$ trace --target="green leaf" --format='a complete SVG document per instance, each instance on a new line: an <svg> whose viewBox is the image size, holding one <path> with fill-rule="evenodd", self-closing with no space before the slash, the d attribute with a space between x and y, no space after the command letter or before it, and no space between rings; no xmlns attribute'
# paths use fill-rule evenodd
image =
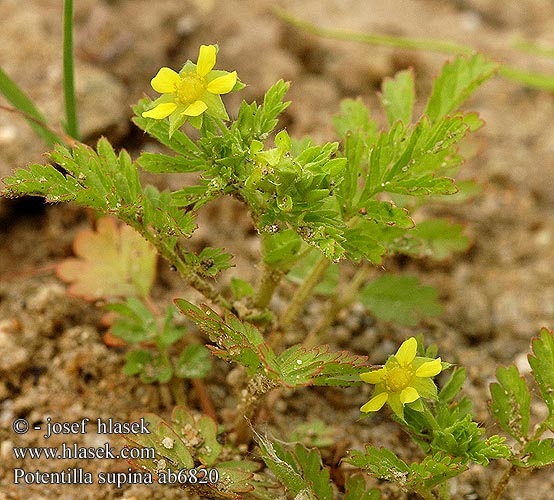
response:
<svg viewBox="0 0 554 500"><path fill-rule="evenodd" d="M106 305L105 309L115 312L118 316L112 324L110 328L110 333L130 344L139 343L153 340L158 333L158 327L156 319L151 311L147 308L143 302L135 297L128 297L125 303L115 303Z"/></svg>
<svg viewBox="0 0 554 500"><path fill-rule="evenodd" d="M398 457L391 451L385 448L376 448L370 445L366 445L365 453L357 450L349 450L350 457L343 460L359 468L368 470L370 474L380 479L384 479L399 484L403 487L410 473L410 469L407 464Z"/></svg>
<svg viewBox="0 0 554 500"><path fill-rule="evenodd" d="M537 468L554 464L554 439L550 438L541 440L536 439L528 443L522 451L522 457L513 461L514 464L520 467L531 468Z"/></svg>
<svg viewBox="0 0 554 500"><path fill-rule="evenodd" d="M142 190L136 164L124 150L117 156L108 141L103 138L98 141L97 151L82 144L75 145L71 150L59 145L49 155L52 162L56 165L31 165L26 169L17 170L13 176L3 180L6 186L2 194L8 197L27 195L44 196L47 202L73 201L84 206L92 208L104 213L117 215L123 221L142 232L152 232L165 236L181 236L189 237L196 228L193 214L180 209L174 204L169 193L160 193L151 185Z"/></svg>
<svg viewBox="0 0 554 500"><path fill-rule="evenodd" d="M492 76L498 68L498 64L487 60L481 54L476 54L470 57L458 56L455 60L444 65L443 69L439 77L435 79L431 96L428 102L425 112L432 122L436 122L459 107L482 83Z"/></svg>
<svg viewBox="0 0 554 500"><path fill-rule="evenodd" d="M53 147L56 143L63 144L65 141L58 135L48 128L46 119L44 117L36 107L32 101L6 73L0 67L0 91L5 97L15 108L24 113L24 117L37 134L45 141L48 147Z"/></svg>
<svg viewBox="0 0 554 500"><path fill-rule="evenodd" d="M206 167L202 159L194 160L179 155L177 156L171 156L159 153L142 153L136 162L145 170L154 173L177 173L194 172L202 170Z"/></svg>
<svg viewBox="0 0 554 500"><path fill-rule="evenodd" d="M263 483L254 477L254 473L259 469L259 464L250 460L232 461L218 461L223 451L223 446L217 442L217 425L213 420L206 416L195 419L184 406L179 406L174 409L170 424L150 413L144 417L149 424L150 434L130 434L123 436L133 447L154 448L157 454L152 458L130 459L131 464L138 468L150 471L156 480L169 469L176 472L182 469L202 468L216 468L219 474L219 481L215 483L182 484L182 488L193 495L198 495L203 498L223 498L240 500L244 493L264 489ZM231 454L233 450L228 450L227 455ZM268 498L262 495L257 498Z"/></svg>
<svg viewBox="0 0 554 500"><path fill-rule="evenodd" d="M150 352L143 350L135 350L127 353L125 357L126 363L123 369L123 374L131 376L140 374L145 370L146 366L150 365L152 361L152 355Z"/></svg>
<svg viewBox="0 0 554 500"><path fill-rule="evenodd" d="M461 390L465 381L465 368L460 368L456 367L453 371L449 378L442 388L439 393L439 401L447 404L451 403Z"/></svg>
<svg viewBox="0 0 554 500"><path fill-rule="evenodd" d="M410 474L406 484L407 488L412 488L417 491L421 486L426 489L430 489L443 482L462 473L468 469L467 465L459 458L452 457L439 452L432 455L427 455L421 463L412 463L410 466Z"/></svg>
<svg viewBox="0 0 554 500"><path fill-rule="evenodd" d="M161 419L157 416L153 414L148 414L143 417L149 429L149 433L126 434L122 437L134 446L146 448L153 448L156 452L156 458L141 458L141 463L136 464L144 466L156 477L159 472L167 467L172 465L178 467L178 469L194 467L194 461L188 446L184 442L179 435L172 431L170 427ZM163 458L165 463L161 464L157 463ZM168 439L164 441L167 436Z"/></svg>
<svg viewBox="0 0 554 500"><path fill-rule="evenodd" d="M209 351L202 345L198 344L191 344L183 350L175 368L175 375L180 378L203 378L208 374L211 368L211 359Z"/></svg>
<svg viewBox="0 0 554 500"><path fill-rule="evenodd" d="M278 368L279 383L287 387L296 387L304 385L337 386L351 386L360 384L359 374L368 370L367 357L353 354L347 351L335 352L329 352L329 346L317 346L309 350L301 346L297 345L291 347L277 357L275 364Z"/></svg>
<svg viewBox="0 0 554 500"><path fill-rule="evenodd" d="M379 228L390 228L391 226L379 224L373 221L367 220L362 220L353 227L345 230L345 241L344 245L349 259L357 263L362 259L366 259L373 264L380 264L387 250L383 243L385 239L380 237L382 233ZM400 232L404 232L403 228L399 228Z"/></svg>
<svg viewBox="0 0 554 500"><path fill-rule="evenodd" d="M349 477L346 482L346 492L343 500L380 500L380 494L378 490L373 488L369 488L366 483L365 477L361 475L355 475Z"/></svg>
<svg viewBox="0 0 554 500"><path fill-rule="evenodd" d="M409 215L407 209L395 207L393 202L373 200L369 200L365 202L363 207L360 207L359 212L363 217L381 224L384 224L390 226L398 226L402 228L413 228L415 224Z"/></svg>
<svg viewBox="0 0 554 500"><path fill-rule="evenodd" d="M550 419L554 419L554 334L544 327L540 333L540 337L533 339L532 346L533 354L528 357L533 376L538 384L543 399L548 409Z"/></svg>
<svg viewBox="0 0 554 500"><path fill-rule="evenodd" d="M387 78L384 80L381 100L386 111L389 124L391 125L398 120L405 124L409 124L412 119L412 114L415 97L413 70L405 70L397 73L393 79Z"/></svg>
<svg viewBox="0 0 554 500"><path fill-rule="evenodd" d="M185 262L197 272L200 276L214 277L222 271L232 267L232 255L224 252L223 249L208 247L206 247L197 255L190 253L183 254Z"/></svg>
<svg viewBox="0 0 554 500"><path fill-rule="evenodd" d="M200 149L183 131L175 130L170 138L169 129L169 124L167 120L158 120L150 118L146 118L142 117L142 113L148 109L152 101L148 98L144 98L137 103L134 108L135 115L133 121L138 127L146 132L162 144L168 147L180 155L193 161L197 159Z"/></svg>
<svg viewBox="0 0 554 500"><path fill-rule="evenodd" d="M359 296L360 302L375 316L385 321L393 321L405 325L415 325L421 316L439 316L442 312L442 307L437 301L437 291L432 287L421 285L417 278L405 276L389 276L385 275L363 286Z"/></svg>
<svg viewBox="0 0 554 500"><path fill-rule="evenodd" d="M418 252L421 255L429 255L438 260L443 260L449 257L456 252L462 252L467 250L470 244L469 238L463 233L464 227L460 224L454 224L442 219L430 219L417 224L410 234L411 237L418 241L421 246Z"/></svg>
<svg viewBox="0 0 554 500"><path fill-rule="evenodd" d="M215 355L227 361L234 361L246 367L250 377L255 373L265 372L264 368L275 369L274 362L275 355L270 347L266 343L260 331L250 324L241 321L233 315L229 313L223 321L213 310L206 306L200 308L183 299L176 299L175 303L182 312L199 326L217 346L208 346Z"/></svg>
<svg viewBox="0 0 554 500"><path fill-rule="evenodd" d="M335 442L338 430L337 426L328 425L323 421L316 418L300 424L291 432L289 440L293 442L300 442L310 448L331 448Z"/></svg>
<svg viewBox="0 0 554 500"><path fill-rule="evenodd" d="M276 268L286 269L296 261L298 253L302 245L302 241L299 235L292 229L288 229L271 233L263 233L263 260L266 265Z"/></svg>
<svg viewBox="0 0 554 500"><path fill-rule="evenodd" d="M271 441L267 435L263 435L252 428L254 438L260 449L262 458L268 467L276 477L291 494L295 496L305 489L306 486L301 474L297 469L297 464L288 462L281 456L280 449ZM307 498L313 498L312 495Z"/></svg>
<svg viewBox="0 0 554 500"><path fill-rule="evenodd" d="M64 260L57 267L57 274L64 281L70 283L69 293L90 300L113 298L117 297L148 296L152 287L156 272L156 251L135 230L125 225L117 225L113 219L105 217L98 220L96 231L87 228L79 233L74 242L74 251L77 257Z"/></svg>
<svg viewBox="0 0 554 500"><path fill-rule="evenodd" d="M256 292L255 288L249 283L241 279L236 277L232 277L230 282L230 286L233 296L236 300L240 300L247 297L254 297Z"/></svg>
<svg viewBox="0 0 554 500"><path fill-rule="evenodd" d="M240 320L230 313L224 320L205 305L201 309L182 299L177 298L175 302L182 312L200 326L216 346L208 346L213 354L227 361L233 361L245 366L250 376L257 374L261 375L260 382L266 392L280 385L290 388L309 385L348 386L360 384L359 374L368 370L367 356L354 355L346 351L330 352L328 346L317 346L309 350L299 345L291 347L278 356L265 341L259 330L252 325Z"/></svg>
<svg viewBox="0 0 554 500"><path fill-rule="evenodd" d="M492 401L490 406L492 414L499 423L503 430L520 442L525 442L528 436L530 412L530 394L524 379L520 375L514 364L508 368L498 367L496 371L496 376L499 382L490 384L490 389L492 397Z"/></svg>
<svg viewBox="0 0 554 500"><path fill-rule="evenodd" d="M277 117L287 108L290 102L283 102L284 96L288 90L289 84L280 79L265 93L263 105L259 106L255 103L248 104L243 102L239 110L237 118L231 126L231 132L238 131L243 140L247 143L253 140L263 141L276 126L278 122Z"/></svg>
<svg viewBox="0 0 554 500"><path fill-rule="evenodd" d="M359 99L355 100L351 99L343 99L340 104L341 113L333 116L332 121L338 136L345 139L350 133L359 131L364 133L367 139L377 135L377 126L375 121L371 120L368 107Z"/></svg>
<svg viewBox="0 0 554 500"><path fill-rule="evenodd" d="M271 440L267 435L263 435L253 429L254 437L260 448L262 458L268 467L291 494L298 498L317 500L332 500L333 496L329 472L322 464L320 455L316 449L308 450L301 443L292 444Z"/></svg>

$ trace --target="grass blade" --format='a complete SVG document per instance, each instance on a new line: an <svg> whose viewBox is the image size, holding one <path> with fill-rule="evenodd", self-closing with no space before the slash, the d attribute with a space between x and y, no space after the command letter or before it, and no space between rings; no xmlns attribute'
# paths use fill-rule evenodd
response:
<svg viewBox="0 0 554 500"><path fill-rule="evenodd" d="M64 144L65 142L61 137L48 128L46 120L31 100L5 72L0 67L0 91L6 98L18 111L22 113L30 125L41 138L46 142L49 147L53 147L57 143ZM10 111L11 109L6 107L5 109Z"/></svg>

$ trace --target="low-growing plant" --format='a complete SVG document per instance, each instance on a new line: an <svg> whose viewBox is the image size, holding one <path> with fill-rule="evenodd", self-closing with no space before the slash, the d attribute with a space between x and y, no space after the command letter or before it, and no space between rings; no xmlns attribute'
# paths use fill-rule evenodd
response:
<svg viewBox="0 0 554 500"><path fill-rule="evenodd" d="M339 313L358 301L375 317L411 325L423 315L440 314L435 291L411 277L380 275L374 270L392 255L443 258L468 247L461 226L442 220L427 219L416 226L411 216L421 205L472 191L472 185L454 182L453 176L463 160L457 146L464 137L484 125L479 115L458 109L474 90L495 72L496 66L478 54L449 61L436 79L422 115L414 121L414 75L405 70L384 82L381 98L389 125L381 129L361 100L345 100L333 121L338 141L315 145L309 138L293 140L284 129L277 131L278 118L290 103L283 101L289 85L280 80L267 91L261 104L242 102L235 119L230 119L220 96L244 87L236 73L215 70L217 46L202 45L197 62L188 61L179 72L163 67L152 81L153 89L163 95L154 101L144 97L135 107L134 123L168 149L168 153L143 153L134 161L126 151L116 152L105 137L93 148L78 142L56 145L47 164L33 164L5 179L4 197L41 196L51 203L73 202L119 219L143 237L183 278L184 283L202 294L209 305L178 298L161 313L149 297L155 274L155 255L129 232L108 219L100 219L96 231L80 235L74 249L80 261L65 261L57 271L77 295L107 300L112 313L111 334L136 347L127 354L126 374L139 374L145 382L169 383L177 377L196 379L210 375L209 357L202 344L183 342L187 330L175 320L175 307L206 335L206 347L216 357L243 368L234 420L219 427L212 415L197 415L189 406L178 404L168 422L149 414L152 433L127 438L132 445L156 448L156 458L135 460L134 464L158 479L171 471L203 469L201 477L187 477L182 487L209 498L281 498L286 490L292 498L331 500L341 492L345 500L380 498L359 471L391 482L426 499L450 499L448 480L466 471L472 463L488 465L491 460L505 459L510 465L488 498L498 500L509 478L520 468L536 468L554 463L554 441L541 435L554 428L554 337L545 329L533 343L532 372L549 415L530 431L530 390L515 366L497 369L498 382L491 385L491 414L514 442L498 435L488 436L474 418L471 401L461 394L465 369L456 367L439 391L433 378L452 366L437 357L437 346L425 347L422 338L408 338L382 367L373 367L369 356L333 350L326 344ZM308 386L358 386L364 382L376 385L374 395L360 410L368 415L388 404L394 417L423 452L423 460L408 464L389 449L366 446L365 450L350 450L344 460L359 470L340 484L334 482L320 455L330 436L320 421L315 436L300 428L280 441L255 421L267 394L279 388L298 389ZM260 239L259 279L255 283L236 275L226 290L213 279L232 266L232 257L222 249L206 247L196 254L186 244L196 229L196 215L201 207L228 195L243 204ZM320 319L298 344L286 345L289 331L303 331L299 324L305 306L317 294L328 299ZM197 181L170 192L141 183L139 169L158 174L191 173ZM276 308L272 300L284 279L298 285L286 305ZM247 451L250 437L258 444L257 455ZM172 360L176 345L184 349ZM176 403L183 403L176 389Z"/></svg>

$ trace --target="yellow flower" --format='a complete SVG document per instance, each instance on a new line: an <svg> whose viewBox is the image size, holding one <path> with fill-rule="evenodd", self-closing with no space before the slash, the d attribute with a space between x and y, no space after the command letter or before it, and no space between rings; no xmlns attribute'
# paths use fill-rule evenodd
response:
<svg viewBox="0 0 554 500"><path fill-rule="evenodd" d="M153 101L151 109L141 113L143 117L161 120L169 116L170 128L170 135L188 119L194 127L200 128L202 121L202 114L206 113L213 117L225 120L229 119L220 95L245 87L238 79L236 71L230 72L214 70L218 49L216 45L202 45L200 49L197 64L187 61L179 73L167 67L162 67L151 81L152 89L164 95Z"/></svg>
<svg viewBox="0 0 554 500"><path fill-rule="evenodd" d="M437 389L431 378L439 374L442 370L441 358L434 359L423 357L416 357L417 343L415 338L411 337L402 344L395 355L389 357L383 368L360 374L360 378L365 382L376 385L372 399L361 407L360 411L368 413L378 411L387 403L398 417L404 419L404 406L408 405L417 411L422 409L420 398L437 399Z"/></svg>

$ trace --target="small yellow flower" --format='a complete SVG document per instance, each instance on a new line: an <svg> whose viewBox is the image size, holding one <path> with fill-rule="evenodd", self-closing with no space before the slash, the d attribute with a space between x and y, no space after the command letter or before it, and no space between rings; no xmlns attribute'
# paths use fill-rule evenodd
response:
<svg viewBox="0 0 554 500"><path fill-rule="evenodd" d="M211 116L225 120L229 119L220 95L245 87L238 79L236 71L230 72L214 70L218 49L216 45L202 45L200 49L197 64L187 61L179 73L167 67L162 67L151 81L152 88L163 95L152 102L152 108L142 113L143 117L152 118L160 120L169 117L170 125L170 135L188 119L194 127L200 128L202 121L202 114L206 113Z"/></svg>
<svg viewBox="0 0 554 500"><path fill-rule="evenodd" d="M420 398L437 399L437 389L431 378L439 374L442 370L441 358L434 359L423 357L416 357L417 343L415 338L411 337L402 344L395 355L389 357L383 368L360 374L360 378L365 382L376 385L372 399L361 407L360 411L368 413L378 411L387 403L398 417L404 419L404 406L408 405L417 410L422 409Z"/></svg>

